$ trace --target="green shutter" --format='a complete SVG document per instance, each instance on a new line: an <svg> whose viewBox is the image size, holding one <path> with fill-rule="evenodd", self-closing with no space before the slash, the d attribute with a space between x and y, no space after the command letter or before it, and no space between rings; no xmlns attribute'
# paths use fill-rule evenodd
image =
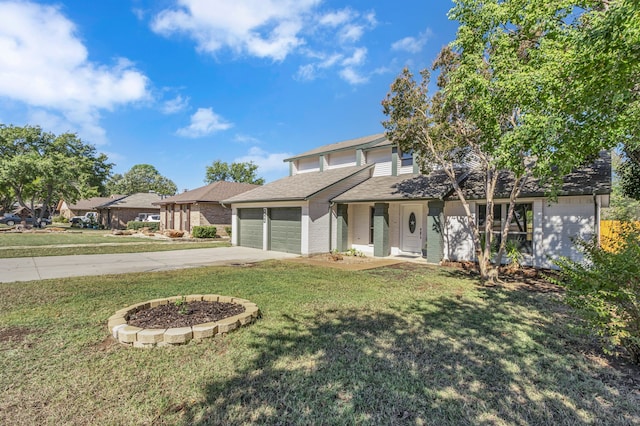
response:
<svg viewBox="0 0 640 426"><path fill-rule="evenodd" d="M440 201L430 201L428 204L428 208L426 242L427 254L426 258L428 263L438 263L443 259L444 247L443 233L444 221L444 202Z"/></svg>

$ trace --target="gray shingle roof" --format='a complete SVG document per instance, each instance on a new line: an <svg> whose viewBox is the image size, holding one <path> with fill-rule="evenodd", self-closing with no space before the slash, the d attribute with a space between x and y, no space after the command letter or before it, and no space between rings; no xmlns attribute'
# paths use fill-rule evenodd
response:
<svg viewBox="0 0 640 426"><path fill-rule="evenodd" d="M153 204L162 205L180 203L213 202L219 202L223 200L237 195L259 187L259 185L222 181L218 181L202 187L173 196L165 198Z"/></svg>
<svg viewBox="0 0 640 426"><path fill-rule="evenodd" d="M385 133L380 133L378 134L372 135L336 143L325 145L303 153L286 159L283 161L290 161L296 159L328 153L338 151L350 149L355 149L360 146L364 148L375 146L391 145L392 143L386 139Z"/></svg>
<svg viewBox="0 0 640 426"><path fill-rule="evenodd" d="M450 188L446 175L442 172L434 172L428 176L417 174L404 174L397 176L383 176L373 177L349 190L331 201L344 203L351 202L399 201L409 199L434 199L439 197Z"/></svg>
<svg viewBox="0 0 640 426"><path fill-rule="evenodd" d="M106 197L93 197L86 199L79 200L75 203L68 206L70 210L94 210L97 206L117 200L126 197L126 195L113 195Z"/></svg>
<svg viewBox="0 0 640 426"><path fill-rule="evenodd" d="M257 202L286 201L307 200L319 192L345 179L354 175L371 169L374 165L365 165L363 166L353 166L327 170L322 172L299 173L293 176L283 178L252 190L230 198L223 201L223 204Z"/></svg>
<svg viewBox="0 0 640 426"><path fill-rule="evenodd" d="M118 200L105 203L95 207L100 208L122 208L143 209L152 211L159 210L160 206L152 204L161 200L161 196L156 193L135 193Z"/></svg>
<svg viewBox="0 0 640 426"><path fill-rule="evenodd" d="M397 201L411 199L437 199L442 197L457 198L444 172L440 171L434 171L428 176L412 174L407 174L396 176L389 176L373 177L336 197L331 201L343 203L356 202ZM611 159L610 154L604 153L593 164L579 168L565 177L558 193L560 196L578 195L607 194L611 192ZM468 200L485 199L484 177L483 173L471 173L460 183ZM550 185L542 185L538 179L530 179L521 192L520 197L543 197L549 195ZM496 198L508 198L513 182L513 174L506 172L501 172L496 190Z"/></svg>

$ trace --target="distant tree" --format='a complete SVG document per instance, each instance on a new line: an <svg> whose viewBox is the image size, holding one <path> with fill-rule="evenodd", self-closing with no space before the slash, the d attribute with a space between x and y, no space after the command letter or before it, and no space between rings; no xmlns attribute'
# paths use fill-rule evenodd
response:
<svg viewBox="0 0 640 426"><path fill-rule="evenodd" d="M206 171L205 183L212 183L218 181L227 181L253 184L260 185L264 185L264 178L257 178L257 172L258 166L252 162L235 162L230 164L216 159L211 166L207 166Z"/></svg>
<svg viewBox="0 0 640 426"><path fill-rule="evenodd" d="M107 189L110 194L122 194L129 195L135 193L152 191L164 195L174 195L177 191L177 187L173 181L161 175L154 166L147 164L139 164L133 166L130 170L123 175L117 174L113 175L107 183Z"/></svg>
<svg viewBox="0 0 640 426"><path fill-rule="evenodd" d="M37 126L20 127L0 125L0 190L0 194L4 198L9 198L33 213L41 206L39 218L43 217L60 198L73 203L81 198L99 195L104 192L104 184L112 166L105 155L96 153L95 147L83 143L75 134L65 133L58 136L48 132L44 132Z"/></svg>

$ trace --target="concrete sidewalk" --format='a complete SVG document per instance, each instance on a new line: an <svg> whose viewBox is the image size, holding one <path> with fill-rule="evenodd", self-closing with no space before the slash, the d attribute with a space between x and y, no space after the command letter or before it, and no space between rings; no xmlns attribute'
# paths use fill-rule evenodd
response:
<svg viewBox="0 0 640 426"><path fill-rule="evenodd" d="M35 280L80 276L115 274L134 272L149 272L187 268L210 265L227 265L239 263L252 263L272 259L295 258L299 255L242 247L224 247L220 248L193 249L157 252L87 255L35 257L0 259L0 282L30 281Z"/></svg>

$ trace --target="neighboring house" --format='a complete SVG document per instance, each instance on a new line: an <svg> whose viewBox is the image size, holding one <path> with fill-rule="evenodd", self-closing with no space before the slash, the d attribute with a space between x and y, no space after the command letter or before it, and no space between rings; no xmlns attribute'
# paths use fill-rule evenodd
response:
<svg viewBox="0 0 640 426"><path fill-rule="evenodd" d="M96 206L96 209L99 214L99 222L107 228L114 229L125 229L128 222L134 220L141 213L146 213L159 214L160 208L155 203L161 200L161 196L153 192L147 193L137 193L129 195L119 199L111 200Z"/></svg>
<svg viewBox="0 0 640 426"><path fill-rule="evenodd" d="M194 226L207 226L212 225L217 226L218 235L227 235L224 228L231 225L231 210L229 206L222 205L221 200L255 189L258 185L242 183L219 181L208 185L154 202L154 205L160 205L160 225L162 230L167 229L183 230L190 233Z"/></svg>
<svg viewBox="0 0 640 426"><path fill-rule="evenodd" d="M64 200L61 200L58 204L57 210L61 216L70 219L75 216L82 216L89 212L96 212L96 206L120 199L125 197L127 195L112 195L107 197L95 197L79 200L75 203L68 203Z"/></svg>
<svg viewBox="0 0 640 426"><path fill-rule="evenodd" d="M290 167L290 176L223 201L225 205L232 205L232 244L307 255L338 250L356 249L366 254L381 257L392 255L425 256L428 262L437 263L443 260L475 260L472 236L462 204L457 198L443 172L434 172L427 176L419 174L414 155L400 152L383 134L379 134L321 147L287 159ZM552 259L562 255L578 258L571 242L575 238L586 239L598 234L600 208L608 206L611 189L611 158L604 154L594 165L577 170L566 177L556 202L549 201L545 196L545 190L534 180L527 185L518 200L515 218L509 225L509 237L525 255L525 264L540 267L553 267ZM481 225L486 212L482 174L461 171L461 183L476 221ZM504 225L508 203L509 173L502 173L494 213L494 232L498 232Z"/></svg>

